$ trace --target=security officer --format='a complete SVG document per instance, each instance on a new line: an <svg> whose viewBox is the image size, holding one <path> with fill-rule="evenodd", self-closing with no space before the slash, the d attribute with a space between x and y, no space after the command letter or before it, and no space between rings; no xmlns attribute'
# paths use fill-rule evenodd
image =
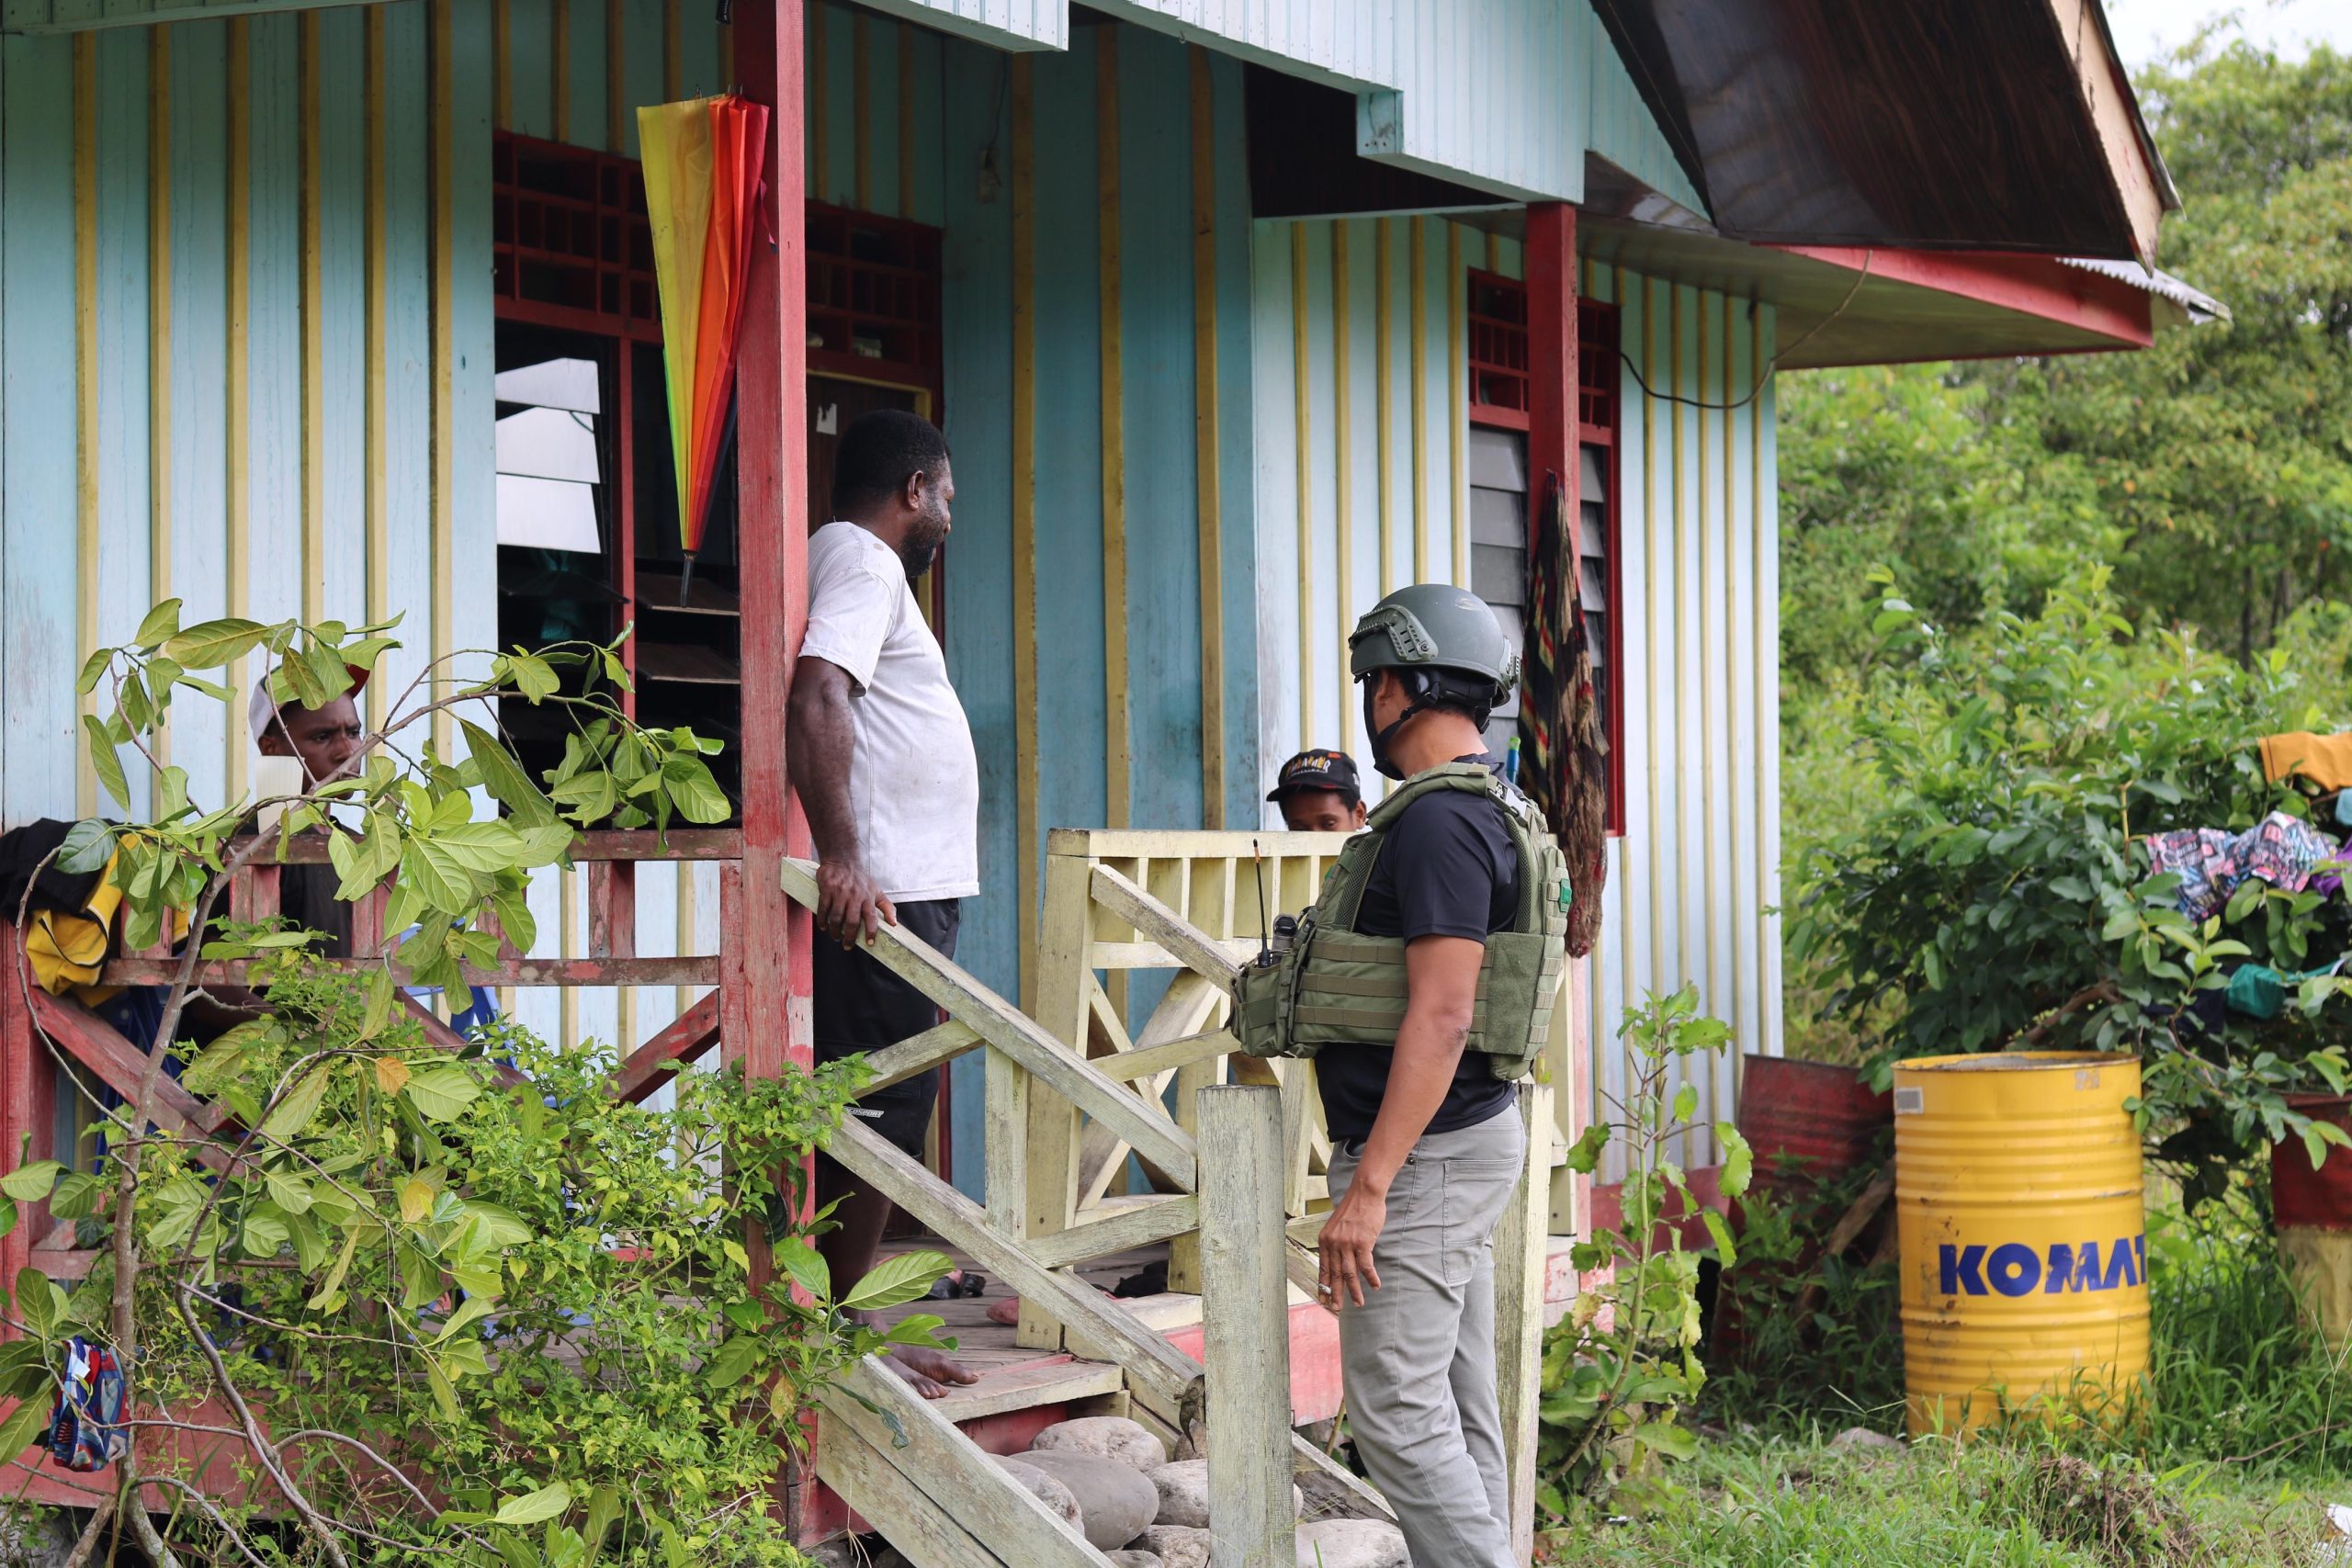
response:
<svg viewBox="0 0 2352 1568"><path fill-rule="evenodd" d="M1525 1168L1526 1138L1511 1083L1496 1076L1485 1053L1467 1050L1488 936L1510 930L1519 910L1522 861L1501 804L1480 789L1423 789L1388 823L1352 921L1357 933L1404 940L1406 998L1392 1047L1332 1044L1317 1056L1317 1082L1333 1145L1329 1187L1336 1201L1320 1239L1322 1300L1338 1312L1350 1426L1359 1453L1401 1521L1416 1568L1511 1568L1505 1454L1498 1397L1491 1237ZM1462 589L1422 583L1390 593L1357 624L1349 644L1376 770L1398 781L1456 762L1498 768L1481 734L1490 710L1506 697L1518 664L1489 607Z"/></svg>

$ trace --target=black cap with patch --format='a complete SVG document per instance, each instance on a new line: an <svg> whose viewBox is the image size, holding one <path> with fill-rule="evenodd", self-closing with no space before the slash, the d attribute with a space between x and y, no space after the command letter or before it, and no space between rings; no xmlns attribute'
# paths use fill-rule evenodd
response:
<svg viewBox="0 0 2352 1568"><path fill-rule="evenodd" d="M1345 752L1319 749L1304 751L1288 760L1278 772L1276 785L1266 798L1271 802L1280 802L1290 794L1308 790L1329 791L1340 793L1350 806L1362 800L1358 771L1351 758Z"/></svg>

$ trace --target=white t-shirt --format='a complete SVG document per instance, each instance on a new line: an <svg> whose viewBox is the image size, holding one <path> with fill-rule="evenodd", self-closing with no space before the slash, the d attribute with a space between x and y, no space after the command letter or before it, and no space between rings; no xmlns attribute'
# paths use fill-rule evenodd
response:
<svg viewBox="0 0 2352 1568"><path fill-rule="evenodd" d="M977 760L966 716L947 676L942 649L923 619L897 553L869 530L838 520L820 529L809 540L810 615L800 655L823 659L845 671L854 681L851 803L862 860L885 894L896 903L963 897L978 894L977 829L978 789Z"/></svg>

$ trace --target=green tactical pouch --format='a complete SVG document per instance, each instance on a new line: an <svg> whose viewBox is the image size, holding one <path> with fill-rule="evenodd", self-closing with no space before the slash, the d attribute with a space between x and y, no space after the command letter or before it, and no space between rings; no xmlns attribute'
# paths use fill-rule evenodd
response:
<svg viewBox="0 0 2352 1568"><path fill-rule="evenodd" d="M1351 929L1387 829L1409 801L1440 787L1468 789L1490 795L1503 810L1521 865L1521 906L1511 929L1488 935L1467 1049L1486 1053L1497 1077L1511 1081L1526 1075L1548 1038L1564 955L1569 893L1565 863L1539 812L1478 765L1453 764L1418 775L1385 799L1330 870L1316 905L1302 916L1293 947L1271 964L1245 967L1233 988L1233 1030L1244 1053L1254 1056L1313 1056L1329 1045L1393 1045L1407 1008L1405 941L1361 934Z"/></svg>

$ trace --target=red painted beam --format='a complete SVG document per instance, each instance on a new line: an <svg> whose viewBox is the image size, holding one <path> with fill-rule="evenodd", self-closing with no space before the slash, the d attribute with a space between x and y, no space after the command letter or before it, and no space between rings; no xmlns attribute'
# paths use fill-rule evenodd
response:
<svg viewBox="0 0 2352 1568"><path fill-rule="evenodd" d="M632 1102L640 1100L669 1080L673 1065L696 1056L718 1038L721 1010L719 992L714 991L704 996L678 1018L636 1049L611 1075L611 1092L616 1099Z"/></svg>
<svg viewBox="0 0 2352 1568"><path fill-rule="evenodd" d="M1846 247L1769 246L1850 272L1867 271L1871 277L1925 288L2105 336L2120 346L2145 347L2154 340L2151 296L2132 285L2045 256L1999 253L1958 253Z"/></svg>
<svg viewBox="0 0 2352 1568"><path fill-rule="evenodd" d="M1529 526L1531 549L1540 513L1547 496L1546 477L1555 475L1566 487L1571 535L1580 523L1577 397L1579 361L1576 209L1565 203L1532 204L1526 210L1524 254L1528 310L1530 378L1529 403Z"/></svg>

